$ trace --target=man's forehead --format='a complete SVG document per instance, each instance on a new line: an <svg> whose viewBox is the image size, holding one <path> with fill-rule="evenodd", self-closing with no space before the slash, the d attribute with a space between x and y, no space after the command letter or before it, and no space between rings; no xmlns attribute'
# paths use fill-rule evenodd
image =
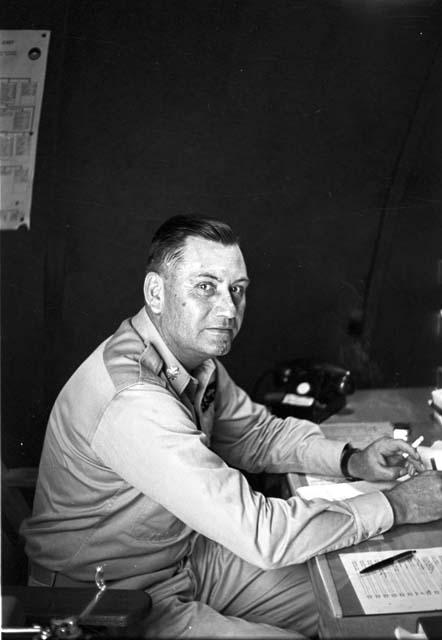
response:
<svg viewBox="0 0 442 640"><path fill-rule="evenodd" d="M212 269L215 275L218 272L235 272L235 277L247 277L247 272L245 262L241 250L237 244L231 245L224 245L220 243L202 238L201 237L187 237L183 250L181 259L177 266L181 271L185 271L189 274L196 275L210 273Z"/></svg>

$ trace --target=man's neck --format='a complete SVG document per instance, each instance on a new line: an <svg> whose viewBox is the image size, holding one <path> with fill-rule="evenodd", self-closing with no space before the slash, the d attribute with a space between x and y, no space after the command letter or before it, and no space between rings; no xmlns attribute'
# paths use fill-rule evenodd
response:
<svg viewBox="0 0 442 640"><path fill-rule="evenodd" d="M145 309L148 316L164 343L175 357L190 375L193 375L193 373L203 362L209 358L202 359L188 358L184 358L176 352L173 345L168 341L162 330L161 324L159 321L157 316L150 309L146 304Z"/></svg>

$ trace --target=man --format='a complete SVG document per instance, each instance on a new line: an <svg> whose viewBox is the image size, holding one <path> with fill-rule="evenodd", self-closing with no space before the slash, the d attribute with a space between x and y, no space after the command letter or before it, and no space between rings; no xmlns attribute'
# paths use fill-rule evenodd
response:
<svg viewBox="0 0 442 640"><path fill-rule="evenodd" d="M403 441L382 438L360 452L324 437L317 426L307 421L276 418L234 384L218 358L228 353L242 323L249 280L238 241L226 223L201 218L178 216L163 223L153 238L144 286L145 307L125 323L80 366L59 395L52 411L44 444L33 514L23 529L31 562L30 585L82 586L93 581L96 565L103 564L105 579L111 587L148 589L154 604L146 623L146 637L295 637L315 635L317 628L317 612L304 561L316 554L351 545L405 522L425 522L442 516L441 473L425 471L385 492L377 492L338 502L270 499L252 490L240 470L278 472L295 471L354 476L366 479L393 479L405 473L403 452L417 471L423 470L415 450Z"/></svg>

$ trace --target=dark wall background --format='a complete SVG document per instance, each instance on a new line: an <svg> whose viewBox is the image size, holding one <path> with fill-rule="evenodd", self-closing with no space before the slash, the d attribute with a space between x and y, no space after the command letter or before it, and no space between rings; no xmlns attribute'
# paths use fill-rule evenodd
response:
<svg viewBox="0 0 442 640"><path fill-rule="evenodd" d="M39 141L30 231L2 232L2 455L8 464L37 463L49 409L63 383L88 353L142 304L142 283L147 245L155 228L170 215L185 211L222 217L240 233L252 280L245 326L226 362L235 380L250 391L260 374L287 357L313 356L352 368L359 386L433 385L436 366L440 363L442 254L441 105L441 13L437 1L245 1L168 2L137 0L7 0L2 5L1 28L52 30Z"/></svg>

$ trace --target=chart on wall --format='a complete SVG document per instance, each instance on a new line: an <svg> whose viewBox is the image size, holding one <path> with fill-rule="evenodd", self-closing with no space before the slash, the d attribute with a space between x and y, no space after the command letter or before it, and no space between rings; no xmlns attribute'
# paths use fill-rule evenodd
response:
<svg viewBox="0 0 442 640"><path fill-rule="evenodd" d="M45 30L0 30L0 229L14 230L24 226L29 229L38 134L45 77L50 32Z"/></svg>

